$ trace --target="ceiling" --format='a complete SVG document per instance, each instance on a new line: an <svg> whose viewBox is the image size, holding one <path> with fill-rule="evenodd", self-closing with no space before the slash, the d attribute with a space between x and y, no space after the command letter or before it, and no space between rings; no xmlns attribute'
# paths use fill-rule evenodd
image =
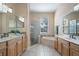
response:
<svg viewBox="0 0 79 59"><path fill-rule="evenodd" d="M60 4L54 3L31 3L30 6L30 10L33 12L54 12L59 5Z"/></svg>

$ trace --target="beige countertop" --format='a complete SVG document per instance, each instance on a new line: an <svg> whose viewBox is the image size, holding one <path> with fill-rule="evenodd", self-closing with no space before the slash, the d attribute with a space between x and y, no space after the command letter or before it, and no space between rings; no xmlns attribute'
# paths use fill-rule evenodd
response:
<svg viewBox="0 0 79 59"><path fill-rule="evenodd" d="M13 39L20 38L23 36L21 35L11 35L8 37L0 38L0 43L3 42L8 41Z"/></svg>
<svg viewBox="0 0 79 59"><path fill-rule="evenodd" d="M62 35L56 35L56 37L62 38L64 40L74 43L78 45L79 45L79 40L73 39L66 36L66 37Z"/></svg>

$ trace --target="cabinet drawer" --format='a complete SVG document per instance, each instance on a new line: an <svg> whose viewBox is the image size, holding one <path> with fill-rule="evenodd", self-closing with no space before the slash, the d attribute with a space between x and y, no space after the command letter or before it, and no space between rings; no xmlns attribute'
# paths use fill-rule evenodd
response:
<svg viewBox="0 0 79 59"><path fill-rule="evenodd" d="M79 45L73 44L75 43L70 43L70 48L74 49L75 50L79 51Z"/></svg>
<svg viewBox="0 0 79 59"><path fill-rule="evenodd" d="M6 42L2 42L1 44L0 42L0 48L6 48Z"/></svg>
<svg viewBox="0 0 79 59"><path fill-rule="evenodd" d="M69 46L69 42L63 39L62 38L62 43L67 46Z"/></svg>
<svg viewBox="0 0 79 59"><path fill-rule="evenodd" d="M71 48L70 51L70 56L79 56L79 52Z"/></svg>
<svg viewBox="0 0 79 59"><path fill-rule="evenodd" d="M15 43L17 42L15 41L17 40L13 39L9 41L8 42L8 46L10 46Z"/></svg>

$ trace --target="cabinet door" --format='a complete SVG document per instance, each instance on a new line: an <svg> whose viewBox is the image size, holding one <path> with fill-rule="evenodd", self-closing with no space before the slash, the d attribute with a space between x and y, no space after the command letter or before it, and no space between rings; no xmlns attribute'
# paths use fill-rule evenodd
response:
<svg viewBox="0 0 79 59"><path fill-rule="evenodd" d="M8 45L7 46L7 52L8 50L7 55L10 56L16 56L16 40L14 39L7 42Z"/></svg>
<svg viewBox="0 0 79 59"><path fill-rule="evenodd" d="M69 56L69 42L65 40L62 40L62 55L67 56Z"/></svg>
<svg viewBox="0 0 79 59"><path fill-rule="evenodd" d="M0 56L3 56L3 52L1 48L0 51Z"/></svg>
<svg viewBox="0 0 79 59"><path fill-rule="evenodd" d="M70 56L79 56L79 45L73 44L75 43L70 43Z"/></svg>
<svg viewBox="0 0 79 59"><path fill-rule="evenodd" d="M16 43L14 43L9 46L8 47L8 56L16 56Z"/></svg>
<svg viewBox="0 0 79 59"><path fill-rule="evenodd" d="M22 49L22 39L19 39L17 43L17 55L21 55L23 50Z"/></svg>
<svg viewBox="0 0 79 59"><path fill-rule="evenodd" d="M24 41L22 41L23 47L23 52L27 47L27 39L26 34L23 34L22 40Z"/></svg>
<svg viewBox="0 0 79 59"><path fill-rule="evenodd" d="M58 38L58 52L61 54L62 53L61 48L62 50L61 43L61 39Z"/></svg>
<svg viewBox="0 0 79 59"><path fill-rule="evenodd" d="M1 44L0 42L0 56L6 56L6 42L2 42Z"/></svg>
<svg viewBox="0 0 79 59"><path fill-rule="evenodd" d="M69 47L64 44L62 44L62 55L67 56L69 56Z"/></svg>
<svg viewBox="0 0 79 59"><path fill-rule="evenodd" d="M70 56L79 56L79 52L75 50L71 49L70 50Z"/></svg>
<svg viewBox="0 0 79 59"><path fill-rule="evenodd" d="M57 39L57 37L54 41L54 47L57 51L58 46L57 42L58 44Z"/></svg>
<svg viewBox="0 0 79 59"><path fill-rule="evenodd" d="M23 52L26 48L26 43L27 43L25 38L24 40L23 38Z"/></svg>
<svg viewBox="0 0 79 59"><path fill-rule="evenodd" d="M6 56L6 48L2 48L1 50L0 48L0 56Z"/></svg>

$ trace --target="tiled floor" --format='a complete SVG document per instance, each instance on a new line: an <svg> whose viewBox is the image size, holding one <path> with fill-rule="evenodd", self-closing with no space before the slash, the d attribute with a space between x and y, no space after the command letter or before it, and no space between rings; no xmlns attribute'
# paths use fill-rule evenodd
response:
<svg viewBox="0 0 79 59"><path fill-rule="evenodd" d="M30 48L30 50L24 52L22 56L60 56L58 52L54 49L44 45L38 44L35 45Z"/></svg>

